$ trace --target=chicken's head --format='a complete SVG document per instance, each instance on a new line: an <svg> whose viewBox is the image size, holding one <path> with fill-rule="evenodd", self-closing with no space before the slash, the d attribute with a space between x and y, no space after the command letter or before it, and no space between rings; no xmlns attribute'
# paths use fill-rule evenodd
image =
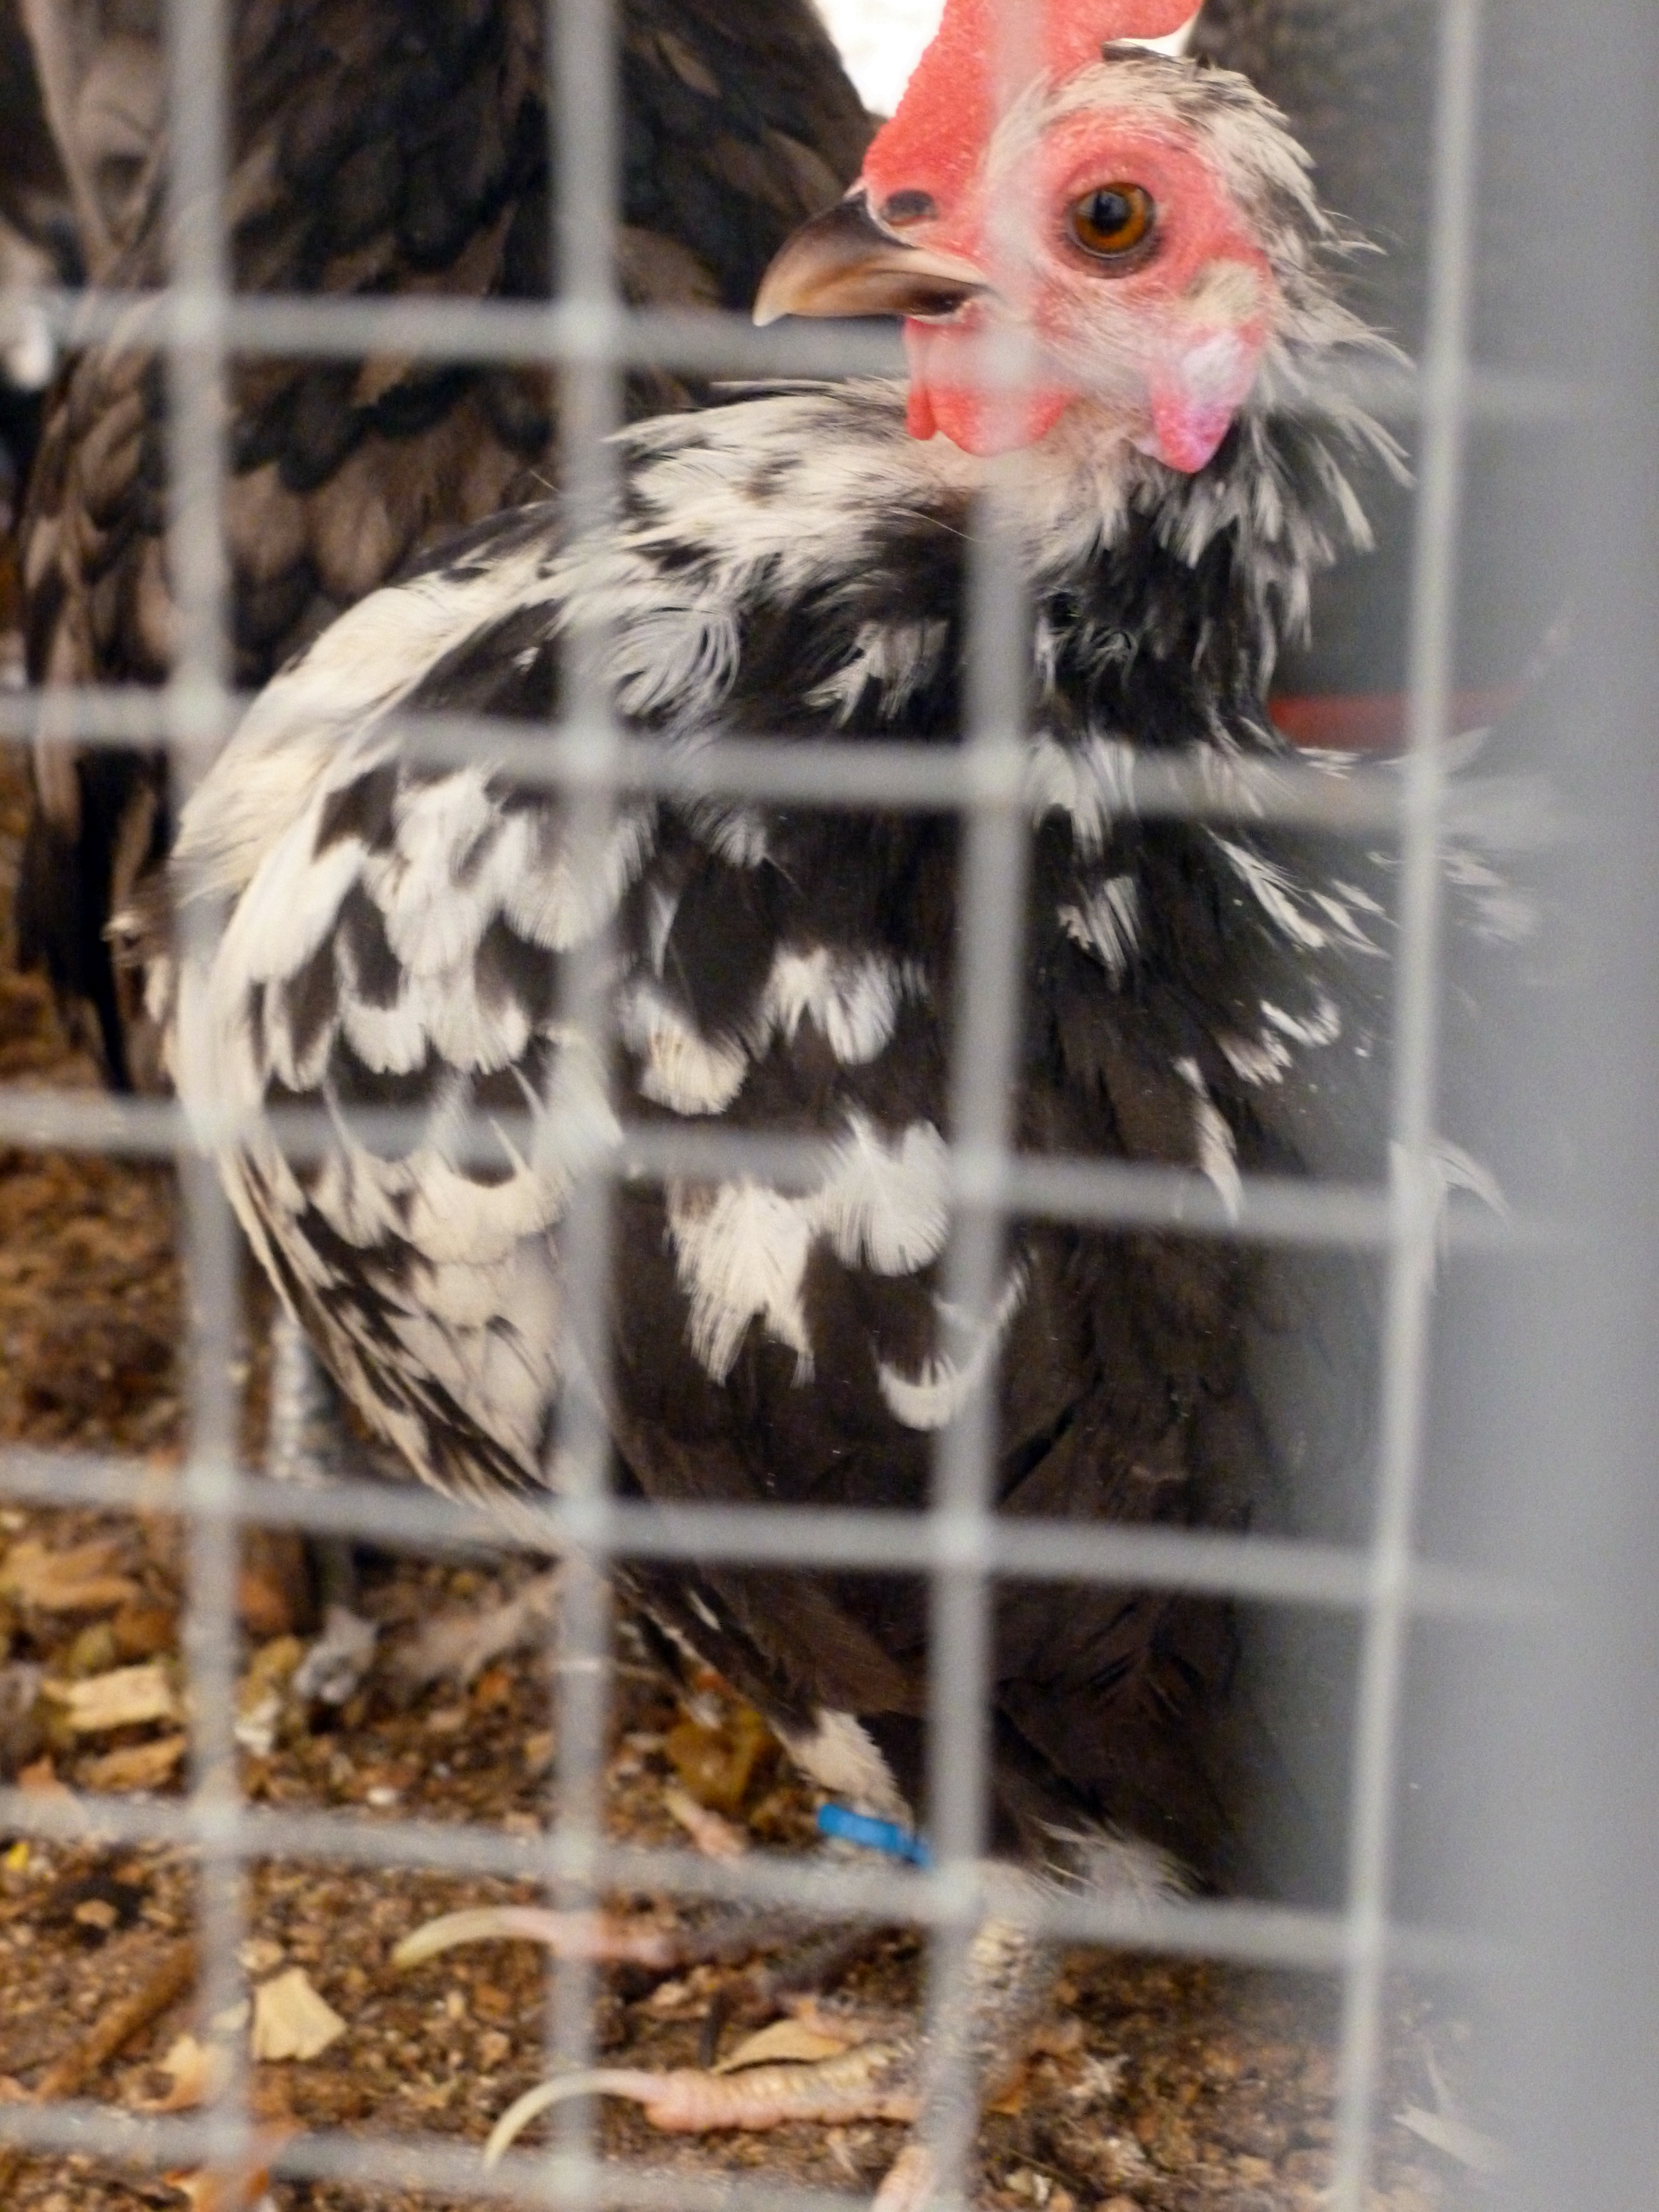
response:
<svg viewBox="0 0 1659 2212"><path fill-rule="evenodd" d="M763 322L783 314L902 316L910 375L909 428L983 454L1036 442L1077 404L1091 408L1101 425L1182 472L1201 469L1215 453L1255 378L1317 223L1303 155L1274 111L1241 79L1149 52L1130 42L1177 27L1189 10L1183 0L1048 0L1029 55L1036 70L997 96L984 0L959 0L913 78L897 113L872 143L861 179L837 208L795 234L769 270L755 311Z"/></svg>

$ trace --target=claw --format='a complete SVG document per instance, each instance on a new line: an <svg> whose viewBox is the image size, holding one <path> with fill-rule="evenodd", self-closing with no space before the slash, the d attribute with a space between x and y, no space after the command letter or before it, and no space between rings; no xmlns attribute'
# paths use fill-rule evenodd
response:
<svg viewBox="0 0 1659 2212"><path fill-rule="evenodd" d="M561 1575L557 1567L527 1582L514 1596L485 1611L443 1613L426 1622L413 1642L395 1654L392 1662L392 1675L404 1692L414 1693L444 1678L466 1687L495 1660L521 1649L546 1646L557 1616Z"/></svg>
<svg viewBox="0 0 1659 2212"><path fill-rule="evenodd" d="M377 1625L357 1615L348 1607L333 1602L328 1607L323 1634L312 1644L294 1674L290 1686L294 1698L304 1704L314 1699L336 1707L347 1704L360 1687L374 1658L379 1633Z"/></svg>
<svg viewBox="0 0 1659 2212"><path fill-rule="evenodd" d="M681 1932L648 1923L631 1922L603 1911L558 1911L531 1906L496 1906L463 1911L430 1921L398 1943L392 1962L401 1970L415 1966L457 1945L492 1939L526 1939L541 1942L562 1958L669 1969L681 1962L685 1942Z"/></svg>
<svg viewBox="0 0 1659 2212"><path fill-rule="evenodd" d="M914 2142L908 2145L885 2175L870 2207L870 2212L922 2212L933 2197L937 2177L937 2161L925 2144Z"/></svg>
<svg viewBox="0 0 1659 2212"><path fill-rule="evenodd" d="M556 2103L587 2095L614 2095L637 2102L652 2125L665 2132L763 2131L788 2123L842 2124L861 2120L913 2122L919 2110L914 2041L871 2043L812 2063L760 2065L736 2074L717 2075L687 2068L662 2072L621 2069L599 2069L551 2079L526 2092L501 2117L485 2148L485 2165L492 2167L529 2123Z"/></svg>

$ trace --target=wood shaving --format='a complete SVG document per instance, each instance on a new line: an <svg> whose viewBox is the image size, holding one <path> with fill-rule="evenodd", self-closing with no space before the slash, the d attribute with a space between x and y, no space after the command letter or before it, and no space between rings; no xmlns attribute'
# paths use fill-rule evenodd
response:
<svg viewBox="0 0 1659 2212"><path fill-rule="evenodd" d="M99 1612L116 1609L138 1596L138 1585L127 1576L113 1571L118 1547L108 1540L96 1540L64 1552L52 1552L38 1540L24 1540L12 1547L0 1563L0 1595L46 1613Z"/></svg>
<svg viewBox="0 0 1659 2212"><path fill-rule="evenodd" d="M251 2050L255 2061L309 2061L317 2057L346 2032L348 2023L321 1996L302 1968L295 1967L262 1984L254 1991Z"/></svg>
<svg viewBox="0 0 1659 2212"><path fill-rule="evenodd" d="M76 1734L105 1733L125 1727L182 1719L182 1711L166 1667L159 1662L111 1670L81 1681L65 1682L48 1680L42 1684L42 1696L61 1707L66 1726Z"/></svg>
<svg viewBox="0 0 1659 2212"><path fill-rule="evenodd" d="M157 1790L168 1781L180 1764L189 1746L186 1735L179 1734L143 1743L123 1747L83 1762L78 1770L78 1778L87 1787L96 1791L117 1792Z"/></svg>
<svg viewBox="0 0 1659 2212"><path fill-rule="evenodd" d="M160 2098L137 2100L136 2110L161 2114L193 2109L215 2101L229 2074L228 2055L222 2047L200 2042L192 2033L179 2035L159 2062L161 2070L169 2075L170 2087Z"/></svg>
<svg viewBox="0 0 1659 2212"><path fill-rule="evenodd" d="M17 1778L18 1786L27 1793L40 1796L53 1796L66 1800L72 1799L74 1794L56 1773L53 1759L49 1756L33 1762L21 1771Z"/></svg>
<svg viewBox="0 0 1659 2212"><path fill-rule="evenodd" d="M170 1945L137 1987L122 1992L71 2047L46 2068L33 2090L32 2100L39 2105L76 2096L106 2063L173 2003L191 1985L197 1971L194 1942L185 1939ZM0 2147L0 2192L4 2192L14 2178L22 2154L13 2146Z"/></svg>
<svg viewBox="0 0 1659 2212"><path fill-rule="evenodd" d="M170 2172L163 2177L169 2186L180 2192L190 2212L277 2212L270 2191L268 2166L261 2162L236 2173L200 2169ZM267 2160L272 2153L269 2144L264 2154Z"/></svg>

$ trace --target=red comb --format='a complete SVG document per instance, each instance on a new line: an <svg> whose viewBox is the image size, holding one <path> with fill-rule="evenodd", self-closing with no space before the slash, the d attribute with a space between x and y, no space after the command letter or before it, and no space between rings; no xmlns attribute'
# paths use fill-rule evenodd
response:
<svg viewBox="0 0 1659 2212"><path fill-rule="evenodd" d="M1103 45L1118 39L1157 39L1177 32L1192 18L1197 0L947 0L939 30L916 64L895 115L877 135L868 151L864 173L878 200L896 189L927 191L944 204L972 173L988 137L998 109L995 88L1000 65L999 8L1020 10L1033 61L1051 76L1065 76L1098 58Z"/></svg>

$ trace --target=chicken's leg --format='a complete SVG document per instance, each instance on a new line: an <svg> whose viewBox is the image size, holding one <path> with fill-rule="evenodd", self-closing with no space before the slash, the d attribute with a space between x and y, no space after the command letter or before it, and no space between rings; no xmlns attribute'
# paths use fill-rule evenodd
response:
<svg viewBox="0 0 1659 2212"><path fill-rule="evenodd" d="M884 2179L870 2212L921 2212L935 2197L940 2177L927 2118L931 2091L941 2082L971 2099L975 2114L1015 2077L1042 2023L1056 1966L1055 1948L1040 1934L1033 1908L1054 1885L1089 1887L1133 1909L1151 1906L1182 1893L1179 1870L1156 1848L1103 1832L1054 1840L1055 1859L1042 1874L996 1865L988 1870L988 1909L970 1938L948 2003L935 2008L948 2025L949 2047L906 2021L811 2004L792 2008L823 2040L825 2055L801 2063L755 2064L738 2070L596 2068L549 2080L520 2098L499 2120L485 2151L493 2165L532 2121L557 2102L579 2096L616 2095L638 2103L652 2125L668 2132L757 2131L794 2122L834 2125L871 2120L923 2124ZM462 1928L458 1916L449 1942L478 1932L533 1934L563 1948L575 1916L514 1914L518 1927ZM430 1954L433 1930L422 1930L399 1952L404 1963ZM620 1924L605 1923L623 1948L586 1955L640 1956Z"/></svg>
<svg viewBox="0 0 1659 2212"><path fill-rule="evenodd" d="M339 1401L296 1322L280 1307L272 1325L266 1467L272 1478L315 1486L345 1471L352 1460L354 1442L344 1427ZM357 1582L351 1540L343 1536L318 1536L311 1544L324 1611L324 1632L307 1654L295 1679L296 1694L337 1705L349 1701L373 1659L377 1631L357 1610Z"/></svg>
<svg viewBox="0 0 1659 2212"><path fill-rule="evenodd" d="M365 1442L347 1424L342 1400L303 1334L284 1309L278 1310L272 1329L267 1469L273 1477L313 1486L358 1472L400 1481L414 1479L387 1449ZM555 1614L559 1573L555 1568L532 1579L501 1606L484 1611L443 1613L425 1622L414 1643L395 1655L394 1673L398 1690L408 1696L443 1678L465 1687L489 1663L507 1652L548 1642ZM323 1632L307 1654L296 1680L297 1694L337 1705L349 1700L375 1659L379 1631L361 1612L354 1545L348 1536L322 1536L311 1546L325 1616Z"/></svg>
<svg viewBox="0 0 1659 2212"><path fill-rule="evenodd" d="M761 2063L734 2071L687 2068L659 2072L607 2066L548 2080L518 2100L500 2119L487 2146L486 2160L493 2165L530 2123L557 2102L579 2096L614 2095L639 2103L651 2124L667 2132L762 2131L790 2123L839 2125L860 2121L918 2122L941 2053L912 2022L808 2002L793 2009L823 2042L825 2055L803 2063ZM969 1945L952 2051L964 2090L981 2107L1018 2071L1047 2000L1054 1966L1054 1951L1012 1917L987 1917ZM458 1916L449 1941L483 1933L534 1935L562 1952L580 1945L590 1957L642 1959L641 1937L597 1915L578 1928L575 1916L515 1912L511 1929L502 1916ZM919 2212L933 2193L937 2171L932 2151L919 2140L908 2146L883 2183L872 2212ZM431 1954L433 1930L423 1930L399 1951L401 1964ZM669 1963L667 1950L653 1949L649 1963Z"/></svg>

